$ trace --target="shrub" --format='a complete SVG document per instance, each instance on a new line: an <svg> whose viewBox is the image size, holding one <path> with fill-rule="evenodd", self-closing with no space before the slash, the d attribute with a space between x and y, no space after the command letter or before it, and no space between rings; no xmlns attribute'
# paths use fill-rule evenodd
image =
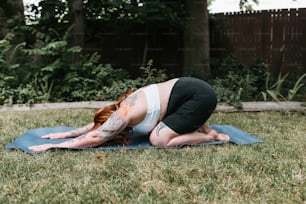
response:
<svg viewBox="0 0 306 204"><path fill-rule="evenodd" d="M14 33L9 33L4 39L0 41L0 76L3 80L0 81L0 104L27 103L62 101L106 100L113 100L126 91L131 87L138 88L145 85L165 80L166 76L163 70L154 69L152 60L144 67L139 68L143 71L143 76L134 80L130 79L128 72L119 68L115 69L110 65L104 65L100 64L101 55L94 53L90 55L82 56L80 47L69 47L68 43L69 29L63 36L51 34L45 34L40 32L33 28L26 28L36 37L36 41L31 47L23 43L15 45L12 40L14 37Z"/></svg>
<svg viewBox="0 0 306 204"><path fill-rule="evenodd" d="M108 87L104 86L103 90L100 92L101 98L101 99L106 100L112 100L117 99L121 95L126 92L131 88L139 88L150 84L155 83L161 82L167 80L168 76L166 74L164 70L160 69L153 68L153 60L149 60L149 61L146 66L139 68L143 72L141 76L135 79L125 79L117 81L113 81L112 85Z"/></svg>
<svg viewBox="0 0 306 204"><path fill-rule="evenodd" d="M241 108L241 102L246 101L253 100L259 98L260 91L264 90L264 82L266 78L268 72L268 68L266 64L259 60L258 60L248 69L243 66L234 56L230 55L230 56L224 59L219 65L215 64L214 67L214 75L217 76L215 79L210 81L217 94L219 102L225 102L236 106Z"/></svg>
<svg viewBox="0 0 306 204"><path fill-rule="evenodd" d="M292 86L291 88L282 88L285 83L288 76L288 73L284 75L283 77L281 73L280 73L276 81L271 85L270 80L271 76L269 75L267 76L266 81L266 90L261 92L263 97L264 101L271 99L275 101L285 101L283 100L289 101L293 100L297 95L304 85L302 82L306 76L306 74L301 75L295 82Z"/></svg>
<svg viewBox="0 0 306 204"><path fill-rule="evenodd" d="M235 72L229 72L227 76L228 77L226 77L222 79L215 79L212 86L217 94L218 98L220 102L225 102L234 105L238 107L241 107L241 102L244 101L251 100L256 92L258 90L257 89L254 85L256 79L257 78L250 74L247 74L242 77L242 75L234 73Z"/></svg>

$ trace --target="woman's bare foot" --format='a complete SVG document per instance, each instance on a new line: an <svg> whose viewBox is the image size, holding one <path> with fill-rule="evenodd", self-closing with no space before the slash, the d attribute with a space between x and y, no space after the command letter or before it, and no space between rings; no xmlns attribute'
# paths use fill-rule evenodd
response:
<svg viewBox="0 0 306 204"><path fill-rule="evenodd" d="M211 136L214 137L215 142L216 141L229 141L230 139L230 137L228 135L220 133L219 134L216 130L209 128L207 124L205 124L201 127L200 127L198 131L200 132Z"/></svg>
<svg viewBox="0 0 306 204"><path fill-rule="evenodd" d="M229 141L230 139L230 137L228 135L220 133L217 133L217 135L214 135L215 140L218 141Z"/></svg>
<svg viewBox="0 0 306 204"><path fill-rule="evenodd" d="M219 133L215 130L213 129L209 129L208 134L209 135L213 136L216 142L217 141L229 141L230 139L230 137L229 136L225 134Z"/></svg>
<svg viewBox="0 0 306 204"><path fill-rule="evenodd" d="M215 137L219 134L218 133L216 130L209 128L207 124L205 124L199 129L200 131L201 132Z"/></svg>
<svg viewBox="0 0 306 204"><path fill-rule="evenodd" d="M212 136L217 137L219 133L215 130L211 129L206 133Z"/></svg>

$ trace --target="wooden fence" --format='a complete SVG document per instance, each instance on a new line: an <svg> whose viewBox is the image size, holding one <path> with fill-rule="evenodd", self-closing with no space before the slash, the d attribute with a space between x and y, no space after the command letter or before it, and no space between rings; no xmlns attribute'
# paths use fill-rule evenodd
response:
<svg viewBox="0 0 306 204"><path fill-rule="evenodd" d="M223 58L231 53L235 55L244 65L249 66L258 58L264 60L269 66L271 73L276 75L280 72L284 73L291 72L306 73L306 9L294 9L286 10L269 10L263 11L241 12L218 14L212 16L210 31L210 37L211 57L216 58Z"/></svg>
<svg viewBox="0 0 306 204"><path fill-rule="evenodd" d="M293 9L289 10L274 10L217 14L210 16L210 57L216 59L221 59L233 53L247 68L257 59L264 60L269 66L271 74L278 75L279 71L283 73L290 72L296 72L300 74L306 72L306 9ZM102 56L103 63L109 63L117 67L128 69L132 75L138 75L140 66L149 59L153 59L156 67L166 69L171 76L180 76L182 73L184 54L183 32L172 28L165 27L147 29L145 25L127 25L120 27L115 27L111 25L99 25L99 22L94 21L87 24L85 49L88 52L98 51Z"/></svg>
<svg viewBox="0 0 306 204"><path fill-rule="evenodd" d="M139 67L143 66L148 60L153 59L154 68L159 68L164 69L172 76L180 76L181 74L183 62L183 39L182 32L172 28L162 27L151 27L149 28L141 24L133 24L122 26L100 24L94 21L87 23L87 28L86 32L87 38L85 45L85 52L99 52L102 57L102 63L112 64L114 67L118 67L126 69L130 72L132 76L138 76L140 73Z"/></svg>

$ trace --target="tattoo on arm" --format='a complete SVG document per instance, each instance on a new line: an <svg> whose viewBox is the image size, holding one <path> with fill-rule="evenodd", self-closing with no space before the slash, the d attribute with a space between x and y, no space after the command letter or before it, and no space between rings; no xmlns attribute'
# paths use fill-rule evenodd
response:
<svg viewBox="0 0 306 204"><path fill-rule="evenodd" d="M136 104L137 94L134 94L129 97L123 101L118 110L112 114L104 124L98 128L92 131L89 131L93 128L94 122L88 125L70 132L69 133L72 137L80 136L72 140L62 143L57 147L85 147L96 146L111 139L125 129L128 124L128 118L127 116L132 107ZM92 138L94 138L101 138L98 140Z"/></svg>
<svg viewBox="0 0 306 204"><path fill-rule="evenodd" d="M124 130L128 124L127 117L132 107L135 106L137 98L137 94L132 94L123 101L120 105L120 109L113 113L111 115L105 123L100 127L95 130L99 132L98 134L101 139L105 140L109 140Z"/></svg>
<svg viewBox="0 0 306 204"><path fill-rule="evenodd" d="M162 122L160 122L157 127L156 131L156 135L159 136L160 136L160 131L167 126Z"/></svg>
<svg viewBox="0 0 306 204"><path fill-rule="evenodd" d="M100 127L96 130L100 132L99 136L101 139L108 140L120 133L120 132L124 130L124 129L127 125L127 122L125 118L118 113L116 112L114 112L106 122Z"/></svg>
<svg viewBox="0 0 306 204"><path fill-rule="evenodd" d="M87 144L93 136L101 138L101 142L105 142L118 134L125 128L127 123L124 117L120 116L120 110L118 114L118 112L114 112L104 124L98 128L96 130L85 133L78 137L72 140L66 142L66 144L73 145L74 147L77 143L78 144L82 143L82 147L86 147L94 145L92 144Z"/></svg>

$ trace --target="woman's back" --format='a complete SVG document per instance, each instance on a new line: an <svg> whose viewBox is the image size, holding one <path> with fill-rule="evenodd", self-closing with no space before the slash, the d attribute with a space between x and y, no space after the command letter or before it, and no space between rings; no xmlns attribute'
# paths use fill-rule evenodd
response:
<svg viewBox="0 0 306 204"><path fill-rule="evenodd" d="M167 109L167 107L171 92L173 86L178 79L173 79L168 81L156 84L158 91L159 97L147 97L145 91L146 87L140 89L129 96L123 103L128 103L130 108L129 113L129 125L130 127L135 126L140 123L144 120L147 114L148 106L148 101L146 100L159 100L160 106L160 115L158 121L161 121L164 116L165 116Z"/></svg>

